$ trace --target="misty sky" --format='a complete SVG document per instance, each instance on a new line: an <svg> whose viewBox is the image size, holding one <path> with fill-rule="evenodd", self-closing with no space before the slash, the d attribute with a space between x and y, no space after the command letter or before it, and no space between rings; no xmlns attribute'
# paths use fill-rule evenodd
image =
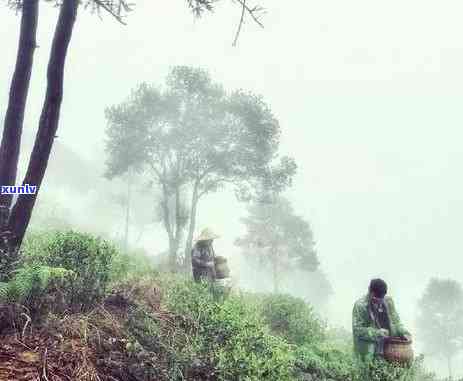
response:
<svg viewBox="0 0 463 381"><path fill-rule="evenodd" d="M264 20L265 30L247 22L237 48L231 46L240 12L224 0L215 13L195 21L184 1L140 1L124 27L105 15L102 20L81 10L66 68L65 97L59 131L60 141L88 158L102 157L105 127L104 108L123 100L139 81L161 83L170 65L195 65L209 69L214 79L223 83L228 89L245 88L263 95L280 121L283 130L282 151L297 159L299 171L289 195L299 213L308 218L312 224L322 265L334 286L338 322L349 325L352 301L365 291L370 278L379 274L391 282L391 290L407 323L413 324L415 304L430 276L451 277L463 283L462 264L463 166L463 89L463 23L463 3L459 1L317 1L295 0L290 2L261 0L268 10ZM47 56L57 11L42 3L36 61L26 123L28 129L36 129L45 84ZM230 195L216 195L202 205L200 225L210 225L224 236L217 244L222 251L233 252L233 240L240 231L238 205ZM0 114L4 114L8 87L16 53L19 17L3 6L0 10L1 59L0 64Z"/></svg>

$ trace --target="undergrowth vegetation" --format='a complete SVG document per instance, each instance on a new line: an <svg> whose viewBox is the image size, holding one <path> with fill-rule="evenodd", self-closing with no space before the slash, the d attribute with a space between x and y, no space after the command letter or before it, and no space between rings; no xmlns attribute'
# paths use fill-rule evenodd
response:
<svg viewBox="0 0 463 381"><path fill-rule="evenodd" d="M235 290L229 294L208 284L197 284L182 276L157 272L149 258L141 253L120 253L112 244L87 234L69 231L32 234L25 241L16 272L0 285L1 306L21 304L21 310L10 309L10 313L22 314L28 317L10 326L0 325L4 345L0 343L0 354L15 345L18 335L33 351L18 347L17 362L11 361L6 365L0 365L0 378L15 379L27 352L32 367L36 367L39 375L47 372L50 380L78 379L83 380L254 380L409 381L435 381L434 377L423 370L421 359L407 369L379 361L369 364L358 364L354 357L349 333L329 328L303 300L286 295L264 295L244 293ZM2 307L0 318L6 310ZM45 366L43 352L47 357Z"/></svg>
<svg viewBox="0 0 463 381"><path fill-rule="evenodd" d="M262 315L266 324L269 326L273 333L283 337L288 342L293 344L302 345L309 342L313 344L321 341L326 338L326 329L325 325L319 318L311 307L301 299L286 295L277 294L275 295L268 295L261 298L260 302Z"/></svg>
<svg viewBox="0 0 463 381"><path fill-rule="evenodd" d="M29 236L24 245L21 258L25 266L33 266L39 264L54 268L62 268L74 272L74 276L67 279L64 289L65 293L64 298L67 303L66 307L76 311L81 311L91 308L103 298L106 293L110 278L113 261L117 254L116 248L108 242L89 234L70 231L61 232L57 231Z"/></svg>

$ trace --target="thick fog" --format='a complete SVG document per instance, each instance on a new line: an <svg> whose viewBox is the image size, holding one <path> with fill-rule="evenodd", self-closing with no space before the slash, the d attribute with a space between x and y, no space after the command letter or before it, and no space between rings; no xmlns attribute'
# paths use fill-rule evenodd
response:
<svg viewBox="0 0 463 381"><path fill-rule="evenodd" d="M90 192L93 182L102 182L98 189L105 190L101 177L104 169L105 107L123 101L135 85L142 81L161 83L171 65L192 65L208 69L214 79L229 89L244 88L263 95L280 121L282 129L282 152L294 157L299 167L293 186L287 193L297 212L310 220L322 269L327 274L334 291L327 313L331 323L350 327L352 303L365 292L370 278L380 276L387 280L404 322L413 329L417 302L431 276L448 277L463 282L462 268L463 164L463 80L462 3L458 1L435 2L414 0L381 2L363 1L262 1L267 9L262 30L249 21L245 24L237 47L231 47L240 13L239 9L224 1L215 12L197 20L190 13L184 1L140 1L124 27L106 15L101 19L81 9L66 66L65 94L57 142L51 165L58 169L67 151L72 151L89 166L86 171L74 171L69 187L60 187L60 177L48 179L40 197L59 200L81 224L97 229L100 223L114 222L114 229L122 229L123 211L108 205L105 210ZM216 243L217 250L230 258L234 269L239 269L240 259L233 241L245 230L239 220L247 212L230 191L213 195L200 204L199 228L209 226L222 236ZM25 126L25 136L34 136L45 90L46 66L51 38L57 14L56 9L42 3L36 56ZM16 54L19 16L5 7L0 8L1 59L0 64L0 118L4 116L10 79ZM138 243L154 255L166 249L166 237L159 226L151 225ZM29 153L23 152L23 162Z"/></svg>

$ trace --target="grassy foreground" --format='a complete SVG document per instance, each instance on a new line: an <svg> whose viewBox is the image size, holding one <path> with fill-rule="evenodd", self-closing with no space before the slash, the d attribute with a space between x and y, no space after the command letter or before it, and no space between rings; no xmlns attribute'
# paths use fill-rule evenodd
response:
<svg viewBox="0 0 463 381"><path fill-rule="evenodd" d="M179 276L157 272L147 257L134 253L122 254L110 243L87 234L69 231L43 233L29 236L22 250L21 262L13 274L3 274L0 288L0 380L80 380L84 381L105 380L223 380L390 381L437 380L434 376L423 371L420 358L409 370L381 362L360 366L352 357L350 336L344 332L327 328L310 306L299 299L286 295L247 294L236 291L224 295L221 290L212 290L205 284L197 284Z"/></svg>

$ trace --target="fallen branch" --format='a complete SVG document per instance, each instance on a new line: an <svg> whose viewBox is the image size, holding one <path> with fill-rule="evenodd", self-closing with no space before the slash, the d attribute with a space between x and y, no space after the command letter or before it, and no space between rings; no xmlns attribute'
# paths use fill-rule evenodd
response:
<svg viewBox="0 0 463 381"><path fill-rule="evenodd" d="M47 369L46 371L47 365L47 348L45 348L45 350L43 360L42 377L46 380L44 381L49 381L47 375Z"/></svg>
<svg viewBox="0 0 463 381"><path fill-rule="evenodd" d="M25 330L26 332L27 327L31 321L31 319L28 315L23 312L22 314L21 312L21 316L25 316L26 318L26 322L23 328L21 336L21 340L24 340L25 334Z"/></svg>

